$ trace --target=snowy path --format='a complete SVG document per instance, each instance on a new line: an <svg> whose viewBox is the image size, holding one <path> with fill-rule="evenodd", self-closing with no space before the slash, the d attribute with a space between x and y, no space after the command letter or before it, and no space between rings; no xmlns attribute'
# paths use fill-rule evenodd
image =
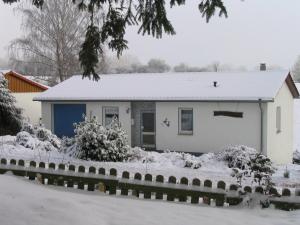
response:
<svg viewBox="0 0 300 225"><path fill-rule="evenodd" d="M84 224L89 225L95 224L100 225L152 225L159 224L167 225L200 224L213 225L217 224L230 225L238 225L242 224L249 225L253 224L258 225L283 225L296 224L300 219L300 211L288 212L270 209L266 210L256 209L217 208L206 206L192 206L185 204L141 200L107 196L96 192L92 193L84 192L76 193L57 188L42 186L24 179L7 175L0 175L0 225L18 225L25 224L36 225L65 224L80 225Z"/></svg>

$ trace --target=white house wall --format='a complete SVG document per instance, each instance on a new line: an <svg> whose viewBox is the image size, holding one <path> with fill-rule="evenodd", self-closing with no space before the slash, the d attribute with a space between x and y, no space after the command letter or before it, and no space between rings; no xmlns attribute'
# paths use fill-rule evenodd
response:
<svg viewBox="0 0 300 225"><path fill-rule="evenodd" d="M293 108L294 100L288 87L286 83L285 83L279 91L274 101L275 102L268 103L268 130L267 135L268 133L267 142L267 155L274 161L278 163L292 163L293 143ZM276 125L276 110L277 106L281 106L281 132L277 132Z"/></svg>
<svg viewBox="0 0 300 225"><path fill-rule="evenodd" d="M131 105L130 102L87 102L86 105L87 116L89 117L92 116L96 116L101 123L103 122L103 107L118 107L119 109L119 121L120 121L123 128L126 132L128 136L128 141L130 145L131 143L131 113L130 109Z"/></svg>
<svg viewBox="0 0 300 225"><path fill-rule="evenodd" d="M33 101L33 98L41 93L39 92L35 92L31 93L12 93L12 94L16 99L16 105L21 108L23 109L23 116L24 116L26 121L30 122L30 123L35 125L40 123L39 122L41 117L41 103L39 102Z"/></svg>
<svg viewBox="0 0 300 225"><path fill-rule="evenodd" d="M119 108L119 120L121 123L128 136L128 140L130 144L131 142L131 121L130 102L54 102L56 103L48 102L42 102L42 115L43 115L42 119L43 123L47 129L49 129L53 131L53 123L52 104L86 104L86 115L90 119L92 115L97 117L99 122L103 123L103 115L102 113L103 107L113 107L115 106Z"/></svg>
<svg viewBox="0 0 300 225"><path fill-rule="evenodd" d="M156 102L156 148L162 150L168 149L170 150L192 152L200 152L204 153L209 152L217 152L222 150L225 146L232 145L246 145L260 150L260 111L258 103L226 103L184 102ZM194 125L193 135L182 135L178 134L178 108L182 108L193 108L193 127ZM243 118L235 118L220 116L214 116L214 110L219 111L226 111L243 112ZM166 119L170 121L170 127L166 126L163 122Z"/></svg>

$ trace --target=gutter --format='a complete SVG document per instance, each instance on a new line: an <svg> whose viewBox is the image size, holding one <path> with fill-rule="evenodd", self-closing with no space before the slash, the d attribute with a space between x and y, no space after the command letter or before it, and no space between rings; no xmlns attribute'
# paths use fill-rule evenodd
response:
<svg viewBox="0 0 300 225"><path fill-rule="evenodd" d="M263 100L259 99L258 104L259 104L260 112L260 152L262 155L263 149L263 114L262 101Z"/></svg>

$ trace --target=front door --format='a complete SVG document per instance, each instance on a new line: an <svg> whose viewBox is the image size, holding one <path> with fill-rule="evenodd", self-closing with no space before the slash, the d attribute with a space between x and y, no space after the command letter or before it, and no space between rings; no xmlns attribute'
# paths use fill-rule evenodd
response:
<svg viewBox="0 0 300 225"><path fill-rule="evenodd" d="M155 113L153 112L142 112L141 115L141 141L142 147L149 149L154 149L155 147Z"/></svg>

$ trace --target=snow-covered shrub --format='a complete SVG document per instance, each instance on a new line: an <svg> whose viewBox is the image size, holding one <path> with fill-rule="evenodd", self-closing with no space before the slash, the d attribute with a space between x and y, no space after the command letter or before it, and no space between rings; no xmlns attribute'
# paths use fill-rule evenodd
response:
<svg viewBox="0 0 300 225"><path fill-rule="evenodd" d="M82 159L98 161L122 161L127 159L129 147L126 134L117 120L113 120L110 126L106 127L103 126L98 122L96 117L94 117L89 120L87 118L82 122L75 124L75 142L77 150L76 156Z"/></svg>
<svg viewBox="0 0 300 225"><path fill-rule="evenodd" d="M16 101L15 97L13 96L8 88L8 82L4 76L0 74L0 135L8 135L6 134L14 135L21 130L22 122L23 118L21 112L22 114L22 110L15 105Z"/></svg>
<svg viewBox="0 0 300 225"><path fill-rule="evenodd" d="M34 149L36 145L36 141L35 140L30 133L29 133L25 131L23 131L19 132L16 136L16 143L23 146L27 148Z"/></svg>
<svg viewBox="0 0 300 225"><path fill-rule="evenodd" d="M136 148L131 148L128 153L128 161L133 162L154 163L159 163L159 164L167 166L167 164L171 164L171 165L183 168L185 167L188 168L197 169L201 167L201 161L200 157L197 157L187 153L166 151L162 153L160 153L152 151L153 152L146 151L138 147L134 147Z"/></svg>
<svg viewBox="0 0 300 225"><path fill-rule="evenodd" d="M256 154L256 156L252 158L251 157L250 166L250 174L253 175L253 181L259 185L261 185L265 188L265 192L268 193L269 189L274 185L271 178L272 174L276 173L275 172L275 169L272 164L272 162L267 156L260 154Z"/></svg>
<svg viewBox="0 0 300 225"><path fill-rule="evenodd" d="M236 145L238 146L229 146L219 153L215 154L218 160L227 162L229 168L236 168L244 170L248 168L249 166L250 159L256 156L257 152L255 149L246 146L240 145Z"/></svg>
<svg viewBox="0 0 300 225"><path fill-rule="evenodd" d="M266 194L273 185L271 177L275 170L270 159L264 155L259 153L255 149L244 146L234 146L226 148L224 151L216 154L217 159L227 162L229 168L233 168L231 175L237 179L237 183L241 186L243 180L247 177L252 177L253 181L251 182L261 185L265 188Z"/></svg>
<svg viewBox="0 0 300 225"><path fill-rule="evenodd" d="M17 134L16 139L16 143L30 149L36 149L46 151L56 151L60 150L61 146L61 140L49 130L43 127L37 126L32 126L31 124L25 123L24 122L22 129L22 131Z"/></svg>
<svg viewBox="0 0 300 225"><path fill-rule="evenodd" d="M293 163L296 164L300 164L300 150L296 149L293 154Z"/></svg>
<svg viewBox="0 0 300 225"><path fill-rule="evenodd" d="M286 169L283 174L284 178L289 178L290 176L290 171Z"/></svg>
<svg viewBox="0 0 300 225"><path fill-rule="evenodd" d="M54 134L49 130L43 127L39 126L34 129L34 133L39 140L43 142L47 142L51 143L52 146L58 149L62 148L61 147L61 140Z"/></svg>
<svg viewBox="0 0 300 225"><path fill-rule="evenodd" d="M25 122L24 122L22 127L22 131L28 132L29 134L34 135L35 134L34 130L35 130L33 125L29 123Z"/></svg>
<svg viewBox="0 0 300 225"><path fill-rule="evenodd" d="M237 182L237 183L240 187L242 186L242 182L248 174L248 171L242 170L238 168L233 168L232 171L231 176L236 178Z"/></svg>

